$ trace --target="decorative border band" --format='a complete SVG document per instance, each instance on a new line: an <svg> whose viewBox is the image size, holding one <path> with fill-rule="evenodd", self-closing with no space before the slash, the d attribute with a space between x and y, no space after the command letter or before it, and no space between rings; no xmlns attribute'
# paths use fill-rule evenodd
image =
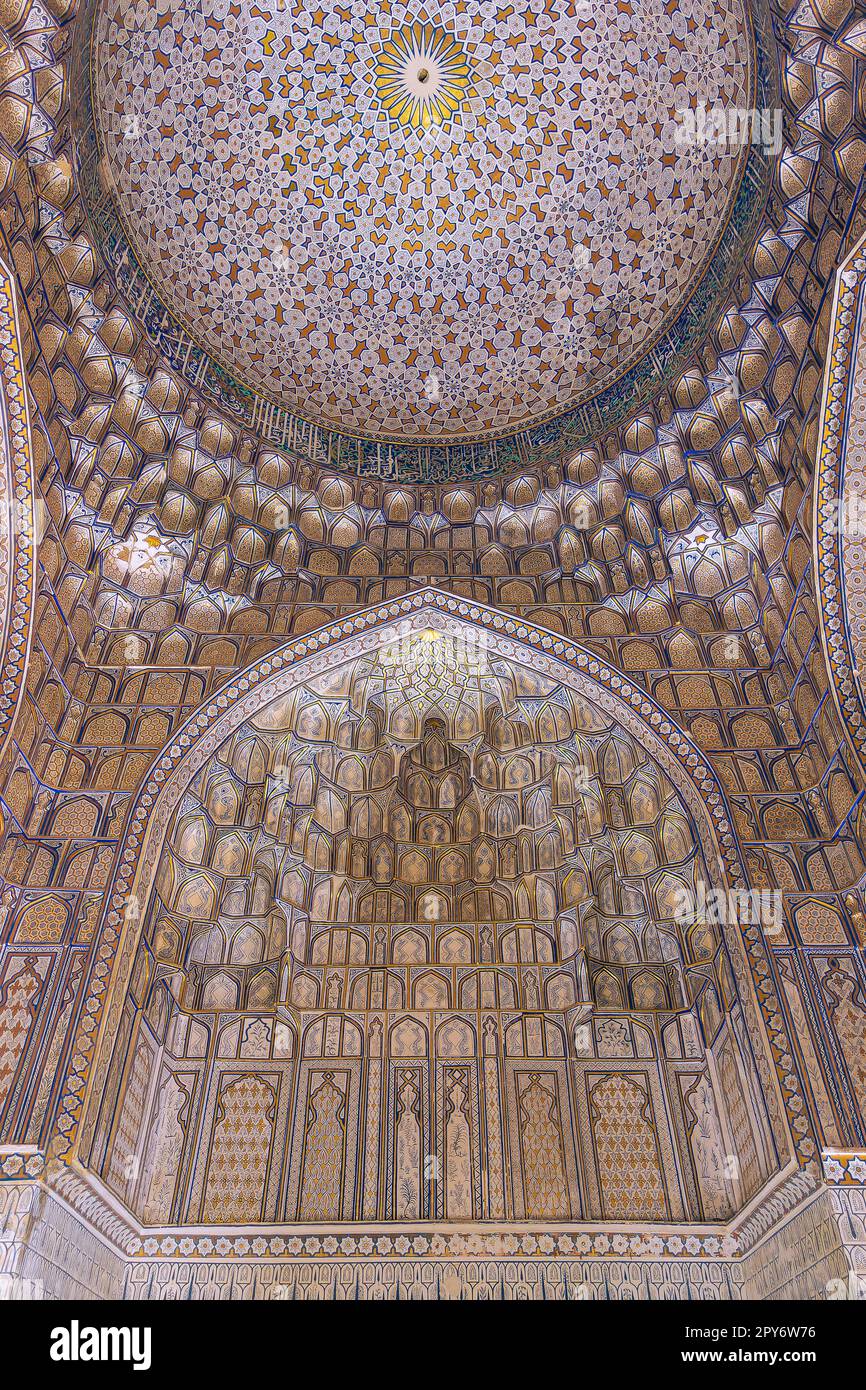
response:
<svg viewBox="0 0 866 1390"><path fill-rule="evenodd" d="M599 1222L490 1224L476 1223L459 1228L390 1223L356 1223L327 1226L262 1225L219 1229L184 1226L142 1230L100 1180L75 1165L54 1164L47 1180L52 1193L123 1256L131 1261L241 1261L286 1263L337 1259L355 1263L410 1259L427 1262L531 1260L544 1263L563 1261L740 1261L769 1234L815 1196L822 1184L816 1176L795 1167L768 1184L746 1214L720 1226L655 1224L639 1230Z"/></svg>
<svg viewBox="0 0 866 1390"><path fill-rule="evenodd" d="M14 277L0 256L0 449L3 455L0 470L0 610L2 617L2 657L0 661L0 759L4 753L24 686L33 617L37 535L30 427Z"/></svg>
<svg viewBox="0 0 866 1390"><path fill-rule="evenodd" d="M866 1186L866 1152L846 1152L831 1150L822 1153L822 1162L824 1181L831 1185L854 1186Z"/></svg>
<svg viewBox="0 0 866 1390"><path fill-rule="evenodd" d="M816 584L821 636L833 696L844 731L866 777L866 705L858 676L846 610L841 528L843 486L845 482L846 425L853 388L858 318L862 312L866 282L866 240L865 236L837 272L821 410L821 427L814 489L814 535Z"/></svg>

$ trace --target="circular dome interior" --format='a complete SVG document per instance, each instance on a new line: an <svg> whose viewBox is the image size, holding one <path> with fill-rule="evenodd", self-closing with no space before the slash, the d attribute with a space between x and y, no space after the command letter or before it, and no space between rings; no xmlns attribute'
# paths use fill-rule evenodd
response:
<svg viewBox="0 0 866 1390"><path fill-rule="evenodd" d="M757 76L753 28L743 0L698 0L687 19L658 0L501 4L391 5L374 14L364 3L303 4L102 0L93 17L89 95L99 156L90 202L107 257L121 276L145 276L158 301L177 361L252 426L272 436L300 418L324 432L408 451L511 439L557 419L571 436L592 426L586 402L626 403L658 385L699 332L734 271L758 184L744 170L767 155L743 142L689 138L682 112L752 109ZM491 471L490 448L471 453L463 471Z"/></svg>

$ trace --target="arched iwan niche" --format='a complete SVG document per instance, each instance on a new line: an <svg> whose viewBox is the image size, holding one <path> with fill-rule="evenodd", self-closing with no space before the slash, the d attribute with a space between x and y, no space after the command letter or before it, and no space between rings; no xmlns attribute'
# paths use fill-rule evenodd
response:
<svg viewBox="0 0 866 1390"><path fill-rule="evenodd" d="M77 1155L145 1225L458 1221L724 1222L748 1202L789 1157L787 1134L739 931L722 932L699 908L705 894L741 882L723 798L697 752L646 698L571 643L430 590L298 640L231 683L160 759L135 813L111 908L123 933L92 1074ZM687 898L699 906L693 921L682 913Z"/></svg>

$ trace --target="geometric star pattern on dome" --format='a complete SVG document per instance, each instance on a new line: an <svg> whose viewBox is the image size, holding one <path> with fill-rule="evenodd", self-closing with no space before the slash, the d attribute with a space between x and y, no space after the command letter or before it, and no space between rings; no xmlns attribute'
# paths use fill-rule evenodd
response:
<svg viewBox="0 0 866 1390"><path fill-rule="evenodd" d="M168 309L243 392L339 434L420 447L502 439L570 412L643 362L664 334L704 311L694 291L721 242L748 157L743 145L677 140L677 112L698 105L749 108L755 68L751 18L745 0L695 0L685 27L661 0L599 0L588 15L582 0L532 0L522 9L469 6L465 0L429 0L427 7L391 0L372 16L363 0L324 0L315 10L298 1L204 0L196 7L155 0L145 11L131 0L100 0L96 12L92 66L93 106L112 204L137 261ZM719 291L729 273L725 251L715 277Z"/></svg>

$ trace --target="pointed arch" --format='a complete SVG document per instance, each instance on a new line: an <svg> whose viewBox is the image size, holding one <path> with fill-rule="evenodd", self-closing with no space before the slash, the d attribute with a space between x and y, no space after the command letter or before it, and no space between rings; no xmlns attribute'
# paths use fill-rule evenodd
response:
<svg viewBox="0 0 866 1390"><path fill-rule="evenodd" d="M189 719L158 758L135 799L114 874L109 907L102 924L97 961L118 960L108 991L104 970L92 979L90 1002L93 1015L102 1015L99 1041L88 1083L84 1123L75 1140L85 1158L92 1120L89 1099L103 1086L129 984L130 968L142 923L122 913L132 894L145 899L161 849L166 821L210 755L268 703L282 699L341 660L363 655L395 640L397 626L408 622L465 637L467 628L481 629L500 655L562 682L580 702L602 705L623 731L624 748L616 750L617 774L622 780L633 771L632 748L656 763L676 787L706 846L709 876L719 885L741 886L746 882L723 790L703 754L648 695L593 655L564 638L479 605L430 589L369 609L296 638L231 678L224 688ZM464 921L507 920L511 904L496 890L481 888L461 902L458 917ZM82 1113L81 1087L73 1072L57 1119L67 1147ZM559 736L558 706L545 706L551 736ZM756 933L745 944L763 960L763 944ZM744 961L738 977L751 986ZM759 1046L767 1048L767 1035L756 1032ZM91 1040L80 1037L83 1058ZM757 1031L753 1001L750 1020ZM308 731L325 737L324 727ZM731 949L742 952L739 938Z"/></svg>

